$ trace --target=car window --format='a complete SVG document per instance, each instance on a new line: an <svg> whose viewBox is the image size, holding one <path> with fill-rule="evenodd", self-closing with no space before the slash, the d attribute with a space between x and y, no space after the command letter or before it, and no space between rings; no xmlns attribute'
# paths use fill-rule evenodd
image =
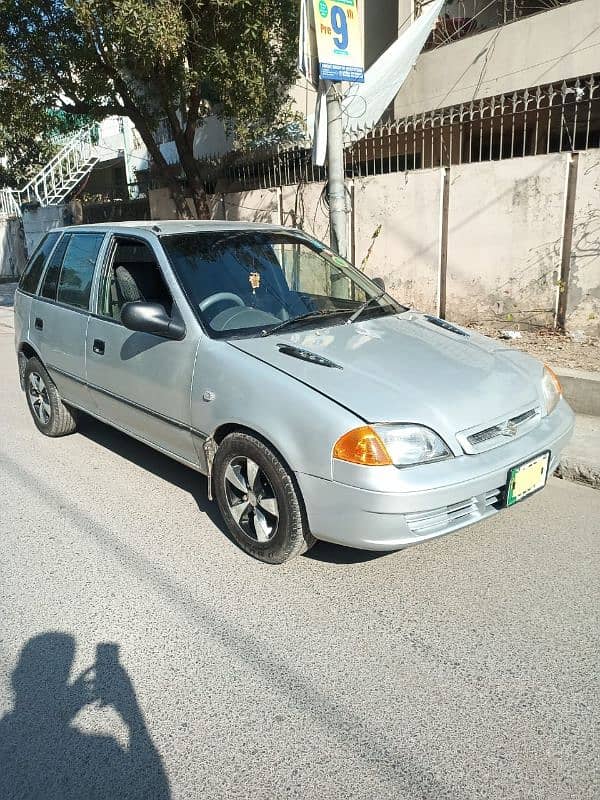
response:
<svg viewBox="0 0 600 800"><path fill-rule="evenodd" d="M19 288L23 291L30 293L36 293L40 277L47 259L60 235L60 232L51 232L44 237L39 244L25 269L19 283Z"/></svg>
<svg viewBox="0 0 600 800"><path fill-rule="evenodd" d="M63 257L67 246L71 238L71 234L64 234L58 243L49 260L44 276L40 295L46 299L56 300L58 281Z"/></svg>
<svg viewBox="0 0 600 800"><path fill-rule="evenodd" d="M108 264L103 276L100 288L98 314L120 321L122 308L125 303L142 301L160 303L165 309L167 314L171 315L173 300L151 247L140 240L123 237L115 237Z"/></svg>
<svg viewBox="0 0 600 800"><path fill-rule="evenodd" d="M288 285L295 291L325 297L336 297L363 302L366 297L364 289L357 285L333 260L325 259L318 253L300 244L287 243L278 245L273 248L284 271Z"/></svg>
<svg viewBox="0 0 600 800"><path fill-rule="evenodd" d="M298 318L327 316L330 323L343 322L369 297L374 300L366 313L372 315L397 313L400 308L388 299L377 300L379 289L354 267L319 243L292 233L245 231L241 230L167 235L160 238L177 276L192 306L211 334L217 338L233 335L255 335Z"/></svg>
<svg viewBox="0 0 600 800"><path fill-rule="evenodd" d="M83 309L88 309L91 287L97 256L105 234L75 233L71 237L66 247L58 281L57 298L58 302Z"/></svg>

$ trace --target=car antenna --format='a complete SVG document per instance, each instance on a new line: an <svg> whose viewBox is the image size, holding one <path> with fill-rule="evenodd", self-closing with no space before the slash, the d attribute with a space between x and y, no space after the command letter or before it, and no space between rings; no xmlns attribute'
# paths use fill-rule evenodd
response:
<svg viewBox="0 0 600 800"><path fill-rule="evenodd" d="M153 225L152 228L153 231L157 233L160 233L161 231L160 227L157 225Z"/></svg>

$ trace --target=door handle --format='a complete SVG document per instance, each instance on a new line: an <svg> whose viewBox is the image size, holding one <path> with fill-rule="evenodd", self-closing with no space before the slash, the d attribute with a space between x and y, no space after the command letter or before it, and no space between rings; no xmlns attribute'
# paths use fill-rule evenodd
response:
<svg viewBox="0 0 600 800"><path fill-rule="evenodd" d="M103 355L105 351L105 342L98 339L94 339L93 346L93 352L100 355Z"/></svg>
<svg viewBox="0 0 600 800"><path fill-rule="evenodd" d="M34 325L37 330L42 330L43 328L43 321L40 317L36 317Z"/></svg>

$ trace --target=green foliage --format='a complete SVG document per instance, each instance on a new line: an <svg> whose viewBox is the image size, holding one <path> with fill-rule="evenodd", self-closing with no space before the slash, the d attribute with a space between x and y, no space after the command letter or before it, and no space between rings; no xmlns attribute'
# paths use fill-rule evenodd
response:
<svg viewBox="0 0 600 800"><path fill-rule="evenodd" d="M29 96L11 89L0 88L0 154L4 160L0 164L0 186L22 186L45 163L51 158L58 149L58 145L54 143L52 138L69 132L79 122L55 111L49 112L35 105Z"/></svg>
<svg viewBox="0 0 600 800"><path fill-rule="evenodd" d="M167 117L173 128L183 170L190 181L194 177L190 158L194 132L202 117L212 112L235 121L236 139L243 144L280 122L289 87L294 80L298 10L298 0L40 0L0 0L0 85L5 96L18 97L24 115L14 117L6 105L0 103L0 128L19 139L25 116L30 115L32 120L22 129L46 135L47 109L61 109L68 115L84 114L99 121L109 114L121 114L132 119L159 167L165 167L151 135L159 118Z"/></svg>

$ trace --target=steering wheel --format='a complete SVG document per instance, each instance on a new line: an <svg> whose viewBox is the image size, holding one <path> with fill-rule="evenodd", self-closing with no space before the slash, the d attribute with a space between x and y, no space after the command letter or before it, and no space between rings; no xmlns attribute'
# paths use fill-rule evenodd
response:
<svg viewBox="0 0 600 800"><path fill-rule="evenodd" d="M236 294L229 292L217 292L205 298L199 305L199 309L203 312L215 303L226 300L232 301L234 305L245 306L244 301Z"/></svg>

